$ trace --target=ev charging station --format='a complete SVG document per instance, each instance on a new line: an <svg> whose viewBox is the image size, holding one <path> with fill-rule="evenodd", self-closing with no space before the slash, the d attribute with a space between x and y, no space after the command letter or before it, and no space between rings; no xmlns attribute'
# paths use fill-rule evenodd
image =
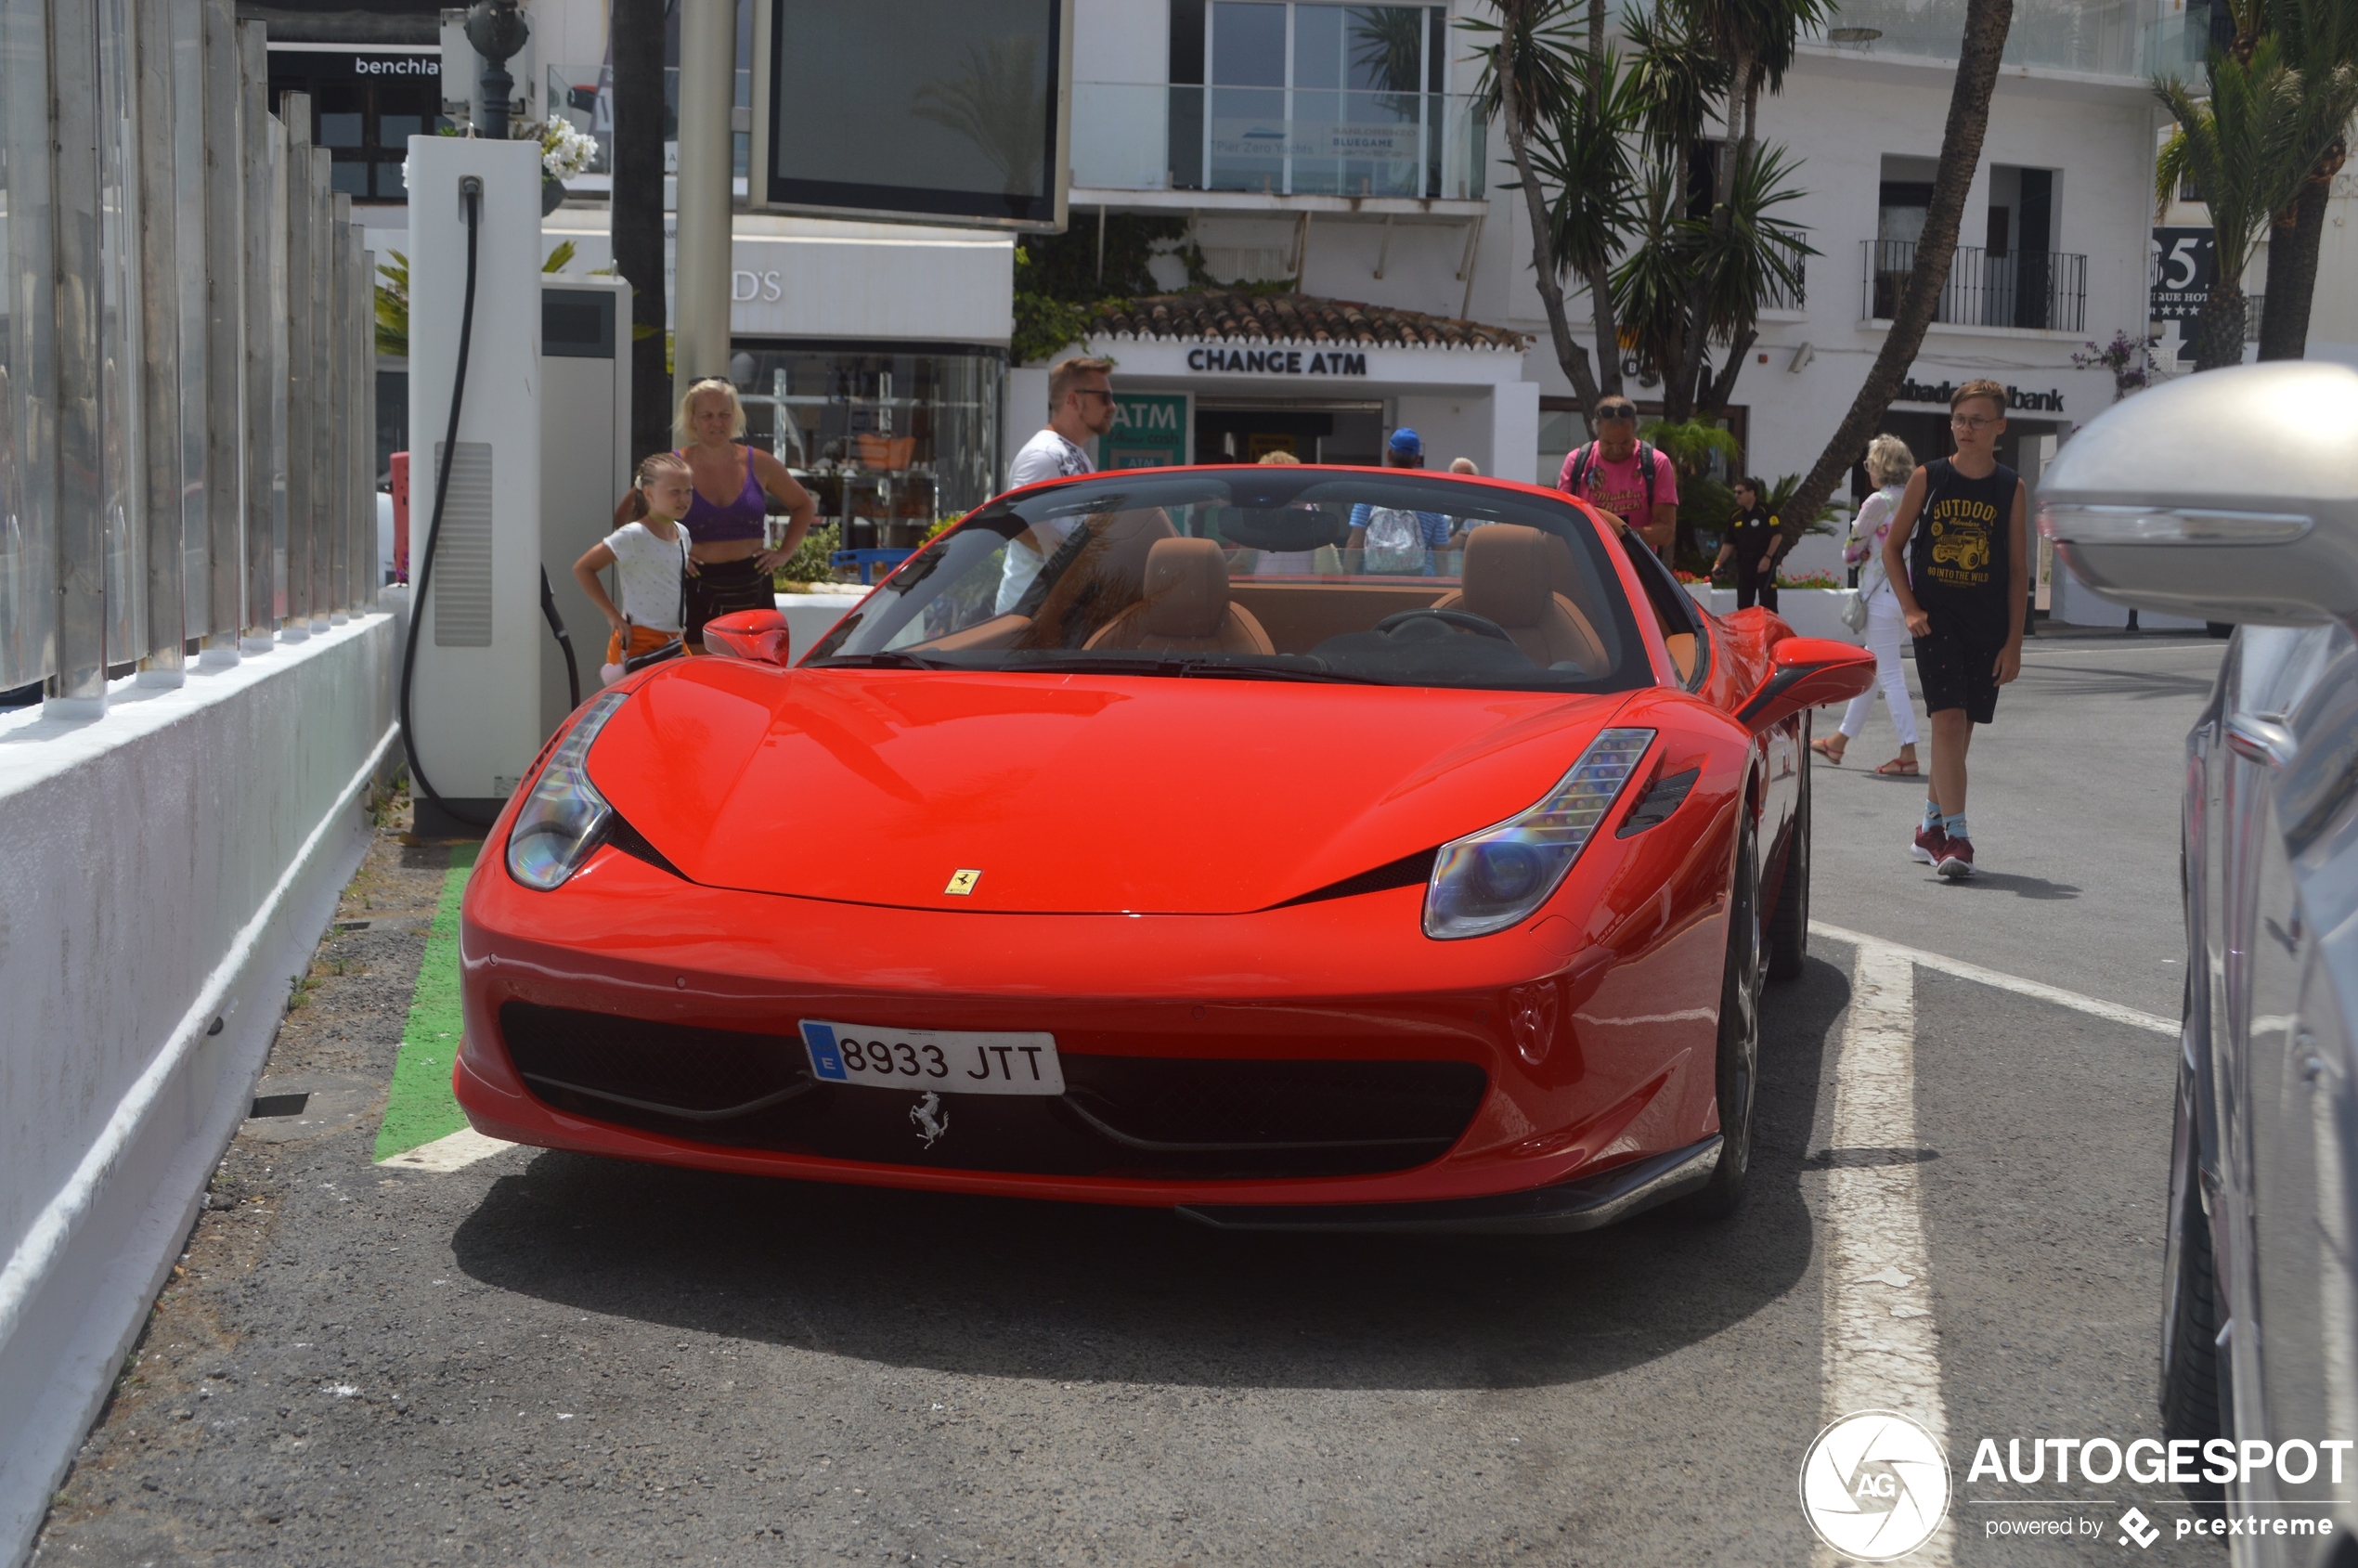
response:
<svg viewBox="0 0 2358 1568"><path fill-rule="evenodd" d="M409 324L412 526L408 567L413 597L404 674L403 721L411 750L419 831L441 833L490 823L526 771L541 742L541 643L549 641L538 608L540 486L540 160L536 143L418 136L409 140L411 306ZM460 398L455 442L448 442L454 393Z"/></svg>
<svg viewBox="0 0 2358 1568"><path fill-rule="evenodd" d="M414 596L404 719L413 755L419 830L436 834L487 824L503 806L547 737L572 708L565 657L541 611L544 569L588 693L594 690L607 629L570 576L572 562L604 535L628 473L628 284L621 279L553 277L541 273L541 169L536 142L420 136L411 139L410 480L409 578ZM457 436L443 476L454 391L460 399ZM469 281L470 221L473 227L473 279ZM445 488L436 528L436 487Z"/></svg>

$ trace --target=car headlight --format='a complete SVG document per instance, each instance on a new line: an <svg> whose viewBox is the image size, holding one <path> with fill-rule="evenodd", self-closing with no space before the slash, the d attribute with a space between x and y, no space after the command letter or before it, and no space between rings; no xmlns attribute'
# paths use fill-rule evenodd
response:
<svg viewBox="0 0 2358 1568"><path fill-rule="evenodd" d="M1428 937L1445 940L1489 934L1509 927L1529 914L1554 892L1632 774L1656 734L1649 728L1602 730L1566 775L1539 802L1501 823L1446 844L1438 852L1424 907L1423 928Z"/></svg>
<svg viewBox="0 0 2358 1568"><path fill-rule="evenodd" d="M602 727L630 693L626 691L607 692L593 699L550 758L512 824L506 850L507 870L520 884L539 890L552 890L565 883L602 839L616 814L588 777L585 758Z"/></svg>

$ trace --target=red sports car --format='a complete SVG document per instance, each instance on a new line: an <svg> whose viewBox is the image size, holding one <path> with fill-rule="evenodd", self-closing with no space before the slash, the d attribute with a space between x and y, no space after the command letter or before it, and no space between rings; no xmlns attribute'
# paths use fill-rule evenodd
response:
<svg viewBox="0 0 2358 1568"><path fill-rule="evenodd" d="M464 1038L455 1088L476 1129L499 1138L646 1160L819 1180L1167 1207L1223 1227L1548 1230L1592 1227L1674 1197L1717 1213L1739 1201L1750 1158L1760 981L1799 972L1807 938L1809 862L1807 709L1866 688L1872 658L1847 644L1799 638L1767 611L1705 616L1659 564L1566 496L1509 483L1394 471L1276 465L1105 473L1009 493L927 545L791 666L780 618L760 611L714 623L716 652L628 677L574 714L497 824L464 898Z"/></svg>

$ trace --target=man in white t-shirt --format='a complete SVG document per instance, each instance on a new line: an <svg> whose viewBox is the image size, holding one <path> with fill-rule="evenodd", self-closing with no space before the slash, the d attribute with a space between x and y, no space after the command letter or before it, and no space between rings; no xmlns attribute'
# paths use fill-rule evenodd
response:
<svg viewBox="0 0 2358 1568"><path fill-rule="evenodd" d="M1060 362L1050 370L1050 421L1022 447L1008 470L1008 488L1013 489L1053 478L1076 476L1092 472L1095 466L1082 444L1111 430L1115 406L1109 384L1109 359L1077 357ZM1042 523L1008 543L995 610L998 614L1011 613L1039 574L1044 563L1069 532L1073 519Z"/></svg>

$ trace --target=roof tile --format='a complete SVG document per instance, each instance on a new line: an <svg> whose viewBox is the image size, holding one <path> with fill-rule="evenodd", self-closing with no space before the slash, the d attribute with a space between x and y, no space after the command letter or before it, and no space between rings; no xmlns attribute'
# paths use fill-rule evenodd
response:
<svg viewBox="0 0 2358 1568"><path fill-rule="evenodd" d="M1236 292L1208 292L1148 296L1103 304L1088 324L1090 336L1215 342L1283 342L1326 344L1523 350L1531 341L1522 333L1476 322L1398 308L1292 293L1253 294Z"/></svg>

